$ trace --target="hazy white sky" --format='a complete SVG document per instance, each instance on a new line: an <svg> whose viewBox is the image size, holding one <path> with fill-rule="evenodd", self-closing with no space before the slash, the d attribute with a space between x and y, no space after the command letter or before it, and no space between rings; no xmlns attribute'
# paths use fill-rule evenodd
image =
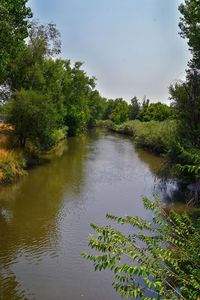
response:
<svg viewBox="0 0 200 300"><path fill-rule="evenodd" d="M168 86L176 80L184 78L184 73L189 57L189 53L186 41L182 40L178 34L179 30L178 26L179 18L178 5L182 2L179 0L56 0L30 0L29 3L32 8L35 18L39 18L42 23L46 23L52 21L57 24L62 36L62 56L73 61L84 61L84 68L88 74L97 78L97 87L102 95L109 98L113 98L122 97L126 100L130 100L135 95L141 98L145 95L153 101L166 101L168 97Z"/></svg>

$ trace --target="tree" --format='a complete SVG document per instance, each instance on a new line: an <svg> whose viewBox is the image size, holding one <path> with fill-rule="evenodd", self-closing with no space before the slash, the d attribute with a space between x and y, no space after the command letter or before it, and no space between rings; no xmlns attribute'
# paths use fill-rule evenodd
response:
<svg viewBox="0 0 200 300"><path fill-rule="evenodd" d="M179 215L173 211L168 211L161 206L159 200L152 202L144 197L144 207L154 212L154 216L150 222L137 217L134 218L129 216L121 217L116 217L112 215L107 215L108 220L124 225L128 225L128 233L122 232L110 225L102 227L95 225L91 225L98 237L90 236L89 246L101 254L94 255L83 253L84 257L93 262L96 270L111 269L114 274L114 280L113 285L117 292L124 297L136 299L185 299L190 300L199 299L200 295L200 245L199 241L200 235L200 218L197 221L195 226L186 214Z"/></svg>
<svg viewBox="0 0 200 300"><path fill-rule="evenodd" d="M116 105L116 104L115 100L111 99L110 99L106 101L105 109L103 115L103 120L108 120L112 112Z"/></svg>
<svg viewBox="0 0 200 300"><path fill-rule="evenodd" d="M115 107L112 111L109 117L114 123L119 124L120 124L128 120L130 116L130 108L127 102L120 98L119 99L115 99Z"/></svg>
<svg viewBox="0 0 200 300"><path fill-rule="evenodd" d="M41 24L37 21L33 21L30 25L29 34L27 42L23 49L18 54L14 62L10 66L10 75L7 82L12 92L21 89L32 89L41 91L47 82L44 77L45 67L44 65L47 60L52 58L56 55L60 53L61 49L60 34L56 28L55 24L51 23L44 25Z"/></svg>
<svg viewBox="0 0 200 300"><path fill-rule="evenodd" d="M89 96L92 90L95 86L95 78L91 78L86 74L84 70L81 69L82 63L77 61L72 69L69 65L68 71L66 79L64 83L64 91L65 99L64 101L66 108L65 124L69 129L69 135L76 135L85 131L87 127L88 123L90 119L89 102Z"/></svg>
<svg viewBox="0 0 200 300"><path fill-rule="evenodd" d="M60 35L54 24L48 24L45 26L38 23L38 21L31 22L31 27L29 31L29 37L26 45L21 53L20 52L11 67L12 71L7 82L12 93L14 93L22 89L38 91L39 94L47 95L51 100L55 108L56 108L60 126L67 126L69 130L68 133L71 135L75 135L85 131L89 122L91 121L91 115L92 107L89 103L95 86L95 79L88 77L86 73L81 69L82 63L77 61L73 67L72 67L69 60L57 59L54 57L60 53Z"/></svg>
<svg viewBox="0 0 200 300"><path fill-rule="evenodd" d="M175 85L171 85L169 89L170 94L170 98L172 101L172 105L175 110L175 113L178 120L180 138L184 141L188 141L195 146L199 147L200 145L200 86L200 75L197 74L197 72L191 72L187 77L186 81L181 83L176 83ZM188 73L189 74L189 70Z"/></svg>
<svg viewBox="0 0 200 300"><path fill-rule="evenodd" d="M2 84L7 77L9 73L8 65L14 61L18 53L22 50L24 46L24 41L26 37L27 39L28 33L28 19L32 17L31 9L26 6L27 0L17 0L13 1L9 0L1 0L0 7L0 84Z"/></svg>
<svg viewBox="0 0 200 300"><path fill-rule="evenodd" d="M180 136L183 141L188 141L196 147L200 147L200 121L199 123L200 117L200 6L198 0L185 0L185 2L180 5L179 8L181 15L180 23L179 24L181 31L180 33L182 37L188 39L188 43L190 50L192 54L192 58L189 63L189 68L186 72L186 78L185 82L180 83L170 86L170 90L171 100L173 100L172 104L175 109L178 120Z"/></svg>
<svg viewBox="0 0 200 300"><path fill-rule="evenodd" d="M90 90L88 94L89 99L88 101L89 111L90 117L88 122L88 126L91 127L95 125L97 120L99 120L103 118L103 114L105 109L106 103L106 99L100 96L99 92L96 90Z"/></svg>
<svg viewBox="0 0 200 300"><path fill-rule="evenodd" d="M20 90L15 93L12 100L6 104L6 109L5 114L7 122L14 126L14 133L18 140L21 147L25 147L28 140L41 149L45 150L51 147L53 143L52 136L53 132L57 127L57 119L58 117L56 109L52 101L49 96L32 90Z"/></svg>
<svg viewBox="0 0 200 300"><path fill-rule="evenodd" d="M70 62L66 60L58 59L55 60L51 58L48 59L44 61L43 72L44 83L42 87L42 93L50 95L51 99L55 106L59 117L59 122L61 126L64 124L66 113L65 97L64 84L65 80L68 80L69 76L69 72L68 71Z"/></svg>
<svg viewBox="0 0 200 300"><path fill-rule="evenodd" d="M138 97L133 97L131 100L130 116L131 121L132 120L136 119L137 116L139 112L141 107L139 106L141 106L138 99L136 98Z"/></svg>
<svg viewBox="0 0 200 300"><path fill-rule="evenodd" d="M183 3L179 6L179 10L182 16L181 15L179 26L181 30L180 35L184 38L188 39L188 43L190 50L192 54L192 58L189 64L189 65L192 69L195 68L200 69L200 9L199 0L185 0L185 3Z"/></svg>
<svg viewBox="0 0 200 300"><path fill-rule="evenodd" d="M121 98L118 98L114 100L113 99L109 99L106 103L105 108L103 115L103 119L109 119L113 121L114 123L119 124L120 124L126 121L130 118L130 107L128 103Z"/></svg>
<svg viewBox="0 0 200 300"><path fill-rule="evenodd" d="M163 121L171 117L173 113L172 108L171 108L165 104L164 104L160 102L156 102L158 103L153 103L146 105L143 106L143 107L138 114L137 118L141 121L152 121L150 120L159 121Z"/></svg>

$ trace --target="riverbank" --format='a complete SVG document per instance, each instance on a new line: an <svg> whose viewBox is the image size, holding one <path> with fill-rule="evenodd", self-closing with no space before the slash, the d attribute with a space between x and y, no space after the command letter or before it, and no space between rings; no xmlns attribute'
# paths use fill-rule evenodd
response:
<svg viewBox="0 0 200 300"><path fill-rule="evenodd" d="M128 121L119 125L113 123L108 120L97 122L97 126L101 127L105 127L114 132L133 137L136 145L137 146L158 154L164 154L168 152L171 148L173 143L176 136L176 124L174 120L168 120L160 122L156 121L142 122L138 120Z"/></svg>
<svg viewBox="0 0 200 300"><path fill-rule="evenodd" d="M63 130L58 130L55 134L55 139L56 143L50 150L46 151L41 151L32 145L28 145L25 149L20 148L15 145L15 139L13 135L13 127L2 123L0 126L0 184L9 184L17 181L21 177L27 175L27 171L32 167L40 165L46 161L51 160L54 155L63 151L63 141L66 136L66 132Z"/></svg>
<svg viewBox="0 0 200 300"><path fill-rule="evenodd" d="M121 216L126 214L137 215L144 218L146 215L140 195L145 195L152 199L154 192L160 193L162 201L167 204L177 203L178 196L174 194L172 199L168 201L169 196L168 189L160 191L155 174L160 165L162 159L140 149L136 149L132 140L128 137L103 130L94 129L89 131L87 135L79 137L69 137L65 140L66 150L63 155L57 156L49 163L45 163L41 166L33 168L27 175L16 183L0 187L0 260L1 264L0 289L4 299L41 299L100 300L104 299L115 300L121 300L112 287L112 273L94 273L90 264L86 263L80 254L87 249L90 223L105 224L106 213L111 213Z"/></svg>

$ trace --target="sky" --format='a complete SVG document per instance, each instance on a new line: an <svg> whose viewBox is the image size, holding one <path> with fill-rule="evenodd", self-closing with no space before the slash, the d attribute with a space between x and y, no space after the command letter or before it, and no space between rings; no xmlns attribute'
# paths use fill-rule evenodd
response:
<svg viewBox="0 0 200 300"><path fill-rule="evenodd" d="M71 60L71 62L80 61L84 62L84 69L89 75L97 77L97 88L103 97L110 98L117 98L121 97L128 101L136 95L140 100L145 96L153 102L159 101L166 102L169 96L168 91L169 85L180 79L184 79L185 71L189 57L190 59L187 42L178 35L179 30L178 25L180 16L178 10L178 6L182 0L55 0L30 0L28 2L32 9L35 18L39 19L41 23L54 22L61 33L62 45L62 57Z"/></svg>

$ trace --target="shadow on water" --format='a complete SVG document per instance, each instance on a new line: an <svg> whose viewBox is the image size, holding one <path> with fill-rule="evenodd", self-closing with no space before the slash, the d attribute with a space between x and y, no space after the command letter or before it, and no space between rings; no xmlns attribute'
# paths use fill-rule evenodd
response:
<svg viewBox="0 0 200 300"><path fill-rule="evenodd" d="M170 206L185 206L194 196L195 191L196 193L196 188L192 185L185 184L179 180L172 179L166 178L166 174L163 174L164 157L156 155L152 153L139 148L133 145L135 151L139 159L147 165L151 173L154 174L154 192L155 196L159 196L162 200L164 202ZM121 138L121 135L117 133L112 134ZM123 136L124 139L130 140L130 137ZM133 141L132 139L132 143L134 143Z"/></svg>

